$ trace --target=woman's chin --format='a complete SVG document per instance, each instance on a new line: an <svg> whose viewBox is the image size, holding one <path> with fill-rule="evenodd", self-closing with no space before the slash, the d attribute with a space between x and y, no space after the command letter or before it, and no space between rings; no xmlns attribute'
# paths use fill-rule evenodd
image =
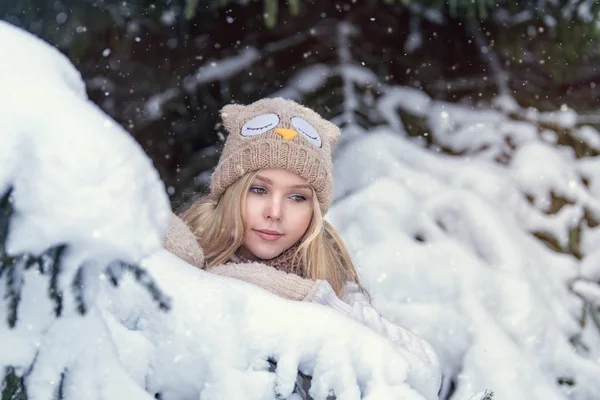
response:
<svg viewBox="0 0 600 400"><path fill-rule="evenodd" d="M256 251L252 252L258 260L258 261L262 260L266 261L275 258L281 254L282 252L277 249L256 249Z"/></svg>

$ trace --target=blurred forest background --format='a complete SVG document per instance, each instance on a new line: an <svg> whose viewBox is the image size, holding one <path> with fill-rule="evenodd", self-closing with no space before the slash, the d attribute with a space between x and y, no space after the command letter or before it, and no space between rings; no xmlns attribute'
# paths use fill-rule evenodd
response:
<svg viewBox="0 0 600 400"><path fill-rule="evenodd" d="M507 91L523 110L552 111L567 107L577 110L579 123L599 124L600 72L598 13L600 9L598 1L560 0L501 1L479 0L285 0L162 0L8 0L0 3L0 17L35 34L61 49L83 74L90 98L130 132L153 159L176 205L205 188L223 138L218 112L225 103L248 103L266 96L282 95L294 98L324 115L351 133L377 126L383 119L371 106L384 89L398 85L423 91L433 99L479 106ZM429 145L437 145L420 119L398 112L407 134ZM573 146L581 156L598 152L580 143L566 131L561 131L559 141ZM457 153L440 145L441 152Z"/></svg>

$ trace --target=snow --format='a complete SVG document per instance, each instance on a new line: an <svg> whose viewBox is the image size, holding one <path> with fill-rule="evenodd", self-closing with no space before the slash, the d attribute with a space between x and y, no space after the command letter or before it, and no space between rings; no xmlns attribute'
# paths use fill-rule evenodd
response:
<svg viewBox="0 0 600 400"><path fill-rule="evenodd" d="M261 58L260 52L254 48L248 48L241 51L239 55L223 60L219 60L209 61L198 69L194 75L185 79L183 83L187 91L191 91L203 83L218 80L222 80L234 75L246 69L247 67Z"/></svg>
<svg viewBox="0 0 600 400"><path fill-rule="evenodd" d="M274 97L281 97L299 101L301 97L305 93L309 93L322 86L331 75L331 68L324 64L314 64L305 68L304 68L290 79L285 87L275 93Z"/></svg>
<svg viewBox="0 0 600 400"><path fill-rule="evenodd" d="M574 283L573 290L588 302L592 305L596 307L600 306L600 286L596 282L590 281L585 281L581 280Z"/></svg>
<svg viewBox="0 0 600 400"><path fill-rule="evenodd" d="M552 124L555 124L563 128L570 128L574 127L577 121L577 114L574 110L564 106L559 111L543 113L540 114L540 121Z"/></svg>
<svg viewBox="0 0 600 400"><path fill-rule="evenodd" d="M4 128L0 140L0 191L4 194L11 186L13 211L6 252L12 256L22 253L39 254L58 244L67 244L55 285L63 300L59 318L55 316L57 304L48 297L49 272L18 264L12 273L15 282L0 285L2 299L15 287L22 292L15 328L0 323L0 341L6 345L0 355L0 370L12 365L25 378L28 398L39 400L54 399L60 391L65 399L150 399L160 392L160 399L262 399L291 398L298 370L313 377L310 394L318 400L334 391L339 399L387 399L434 400L437 389L421 364L412 362L411 354L361 324L321 305L287 301L247 283L212 275L191 266L160 248L170 213L166 190L141 147L118 125L87 99L81 77L62 54L25 32L0 21L0 47L12 54L0 66L0 123ZM150 274L136 281L131 274L119 271L116 262L138 264ZM161 310L146 286L155 282L170 310ZM87 312L80 316L77 289L81 284ZM0 308L0 321L7 321L7 304ZM269 358L277 362L276 372L270 372ZM109 271L121 279L114 288Z"/></svg>
<svg viewBox="0 0 600 400"><path fill-rule="evenodd" d="M597 216L598 157L577 159L570 148L548 144L533 121L513 121L502 111L429 100L423 93L407 88L396 87L388 89L377 105L389 126L380 126L335 152L334 206L327 218L340 230L359 267L359 273L374 296L375 305L390 319L412 329L432 343L441 358L445 380L440 398L462 399L491 388L499 398L590 399L600 397L600 367L598 331L592 323L580 324L585 308L582 297L593 303L600 292L597 241L600 235L598 227L582 227L582 260L548 249L530 232L548 232L566 249L571 232L587 212ZM407 137L394 116L397 109L425 118L436 141L462 156L438 153ZM573 118L561 122L562 112L544 114L539 120L548 121L553 117L560 128L571 123ZM558 195L568 200L558 213L550 212L552 197ZM574 385L558 385L558 379L573 379ZM451 381L456 386L450 396ZM579 340L581 347L571 344Z"/></svg>
<svg viewBox="0 0 600 400"><path fill-rule="evenodd" d="M590 126L583 126L576 130L575 134L578 139L585 143L593 149L600 152L600 133L594 128Z"/></svg>
<svg viewBox="0 0 600 400"><path fill-rule="evenodd" d="M27 379L30 399L51 399L58 387L64 370L70 369L64 391L79 393L69 398L82 398L81 393L89 393L90 378L96 385L119 388L120 394L142 392L139 387L130 385L112 350L112 343L94 308L83 319L75 313L75 300L68 289L81 266L88 294L92 296L97 291L99 270L102 265L115 259L136 262L161 245L168 217L168 200L158 175L133 139L87 99L81 77L64 56L38 39L5 23L0 21L1 50L12 57L4 57L0 67L0 85L3 89L0 99L0 120L3 130L0 141L0 193L4 194L11 186L14 210L6 251L14 255L23 252L38 254L52 246L65 243L71 246L65 256L57 286L63 293L63 311L60 320L53 317L54 304L48 300L48 281L35 269L24 270L22 265L16 268L23 281L17 326L12 329L0 324L0 336L3 346L0 362L2 369L10 364L22 373L36 362ZM0 320L7 321L7 308L0 308ZM94 371L107 371L93 378ZM3 285L0 291L3 298L6 290ZM147 199L142 203L136 202L141 198ZM96 278L89 281L86 275Z"/></svg>
<svg viewBox="0 0 600 400"><path fill-rule="evenodd" d="M98 108L87 102L84 86L78 73L58 51L22 32L3 24L0 28L0 41L7 44L2 48L9 53L21 53L22 57L6 58L0 66L0 84L5 95L0 98L0 119L9 132L2 135L0 163L13 169L12 173L2 173L0 190L3 194L12 180L16 216L13 221L8 251L17 253L27 250L38 253L55 243L65 242L84 245L102 252L105 247L114 249L124 258L132 261L160 244L169 214L165 210L169 202L166 195L157 195L138 206L132 200L160 191L162 185L148 158L140 154L141 147ZM45 75L41 75L33 66L44 65ZM23 62L29 59L38 59L37 63ZM68 190L72 187L81 187L78 191ZM130 235L137 236L137 240L131 241ZM105 215L115 215L108 221ZM96 212L90 213L92 205ZM140 184L130 185L135 180Z"/></svg>
<svg viewBox="0 0 600 400"><path fill-rule="evenodd" d="M588 255L583 261L581 265L581 269L580 273L582 278L594 281L600 281L600 252L596 251L591 251Z"/></svg>
<svg viewBox="0 0 600 400"><path fill-rule="evenodd" d="M88 100L78 72L55 49L4 23L0 23L0 47L14 55L0 65L0 105L0 193L13 185L15 213L8 250L38 252L63 241L71 246L59 286L65 289L65 314L55 319L46 277L33 270L22 271L23 289L17 326L12 330L0 324L0 340L10 351L0 352L0 369L12 364L21 374L34 364L27 381L31 399L51 399L63 379L65 398L150 399L159 392L162 399L255 399L294 398L291 394L298 370L314 377L313 397L323 400L333 389L340 399L420 399L436 398L426 376L393 345L370 330L319 305L289 302L245 283L208 274L159 249L169 210L165 192L149 160L129 136ZM453 400L480 399L488 388L495 391L497 399L600 399L600 332L589 309L600 297L600 226L583 218L590 216L600 222L600 157L577 157L570 147L557 145L557 130L567 128L593 149L599 148L596 129L579 125L578 115L566 106L554 113L520 108L513 98L503 93L486 109L435 100L415 89L383 85L374 107L383 118L380 127L354 134L334 154L334 204L327 217L342 234L377 308L388 318L422 336L434 346L442 362L444 380L440 398ZM341 54L338 70L322 65L300 70L282 93L296 98L322 84L328 77L341 73L351 84L375 80L345 54ZM170 299L171 311L161 311L146 289L127 274L116 288L109 283L104 267L113 260L140 262ZM224 65L202 67L192 82L234 74L257 57L252 48ZM407 136L397 110L424 119L434 140L444 151ZM89 312L78 316L69 288L79 266L84 266ZM532 234L542 233L553 238L561 249L569 248L574 228L582 235L579 258L551 249ZM359 100L358 91L346 91L346 111L351 113ZM154 117L160 116L160 97L147 103ZM557 212L552 205L558 195L566 202ZM278 361L276 372L269 372L268 357ZM6 321L6 307L0 307L0 321ZM342 133L359 132L353 124Z"/></svg>
<svg viewBox="0 0 600 400"><path fill-rule="evenodd" d="M151 96L146 102L144 106L145 113L147 118L151 120L157 120L163 116L163 108L166 103L176 97L180 94L179 90L175 89L168 89L167 91L156 94Z"/></svg>
<svg viewBox="0 0 600 400"><path fill-rule="evenodd" d="M261 58L261 54L257 49L249 47L241 51L239 55L232 56L222 60L208 60L205 64L198 68L196 72L183 80L183 90L186 92L192 92L201 85L213 81L221 81L240 73L246 69ZM163 115L163 107L171 100L181 95L182 90L170 88L164 92L151 95L144 105L145 117L150 121L160 119ZM164 13L162 18L165 25L170 25L174 22L170 18L174 16L173 11L168 11Z"/></svg>
<svg viewBox="0 0 600 400"><path fill-rule="evenodd" d="M359 390L375 399L405 393L416 399L422 399L404 384L408 369L403 357L396 356L392 345L367 328L318 305L299 303L277 298L262 290L245 283L220 277L195 269L163 250L144 261L144 266L173 298L173 310L168 313L158 313L149 298L133 280L129 280L116 289L107 288L102 300L115 332L126 330L130 340L116 342L120 354L136 353L136 357L122 357L127 370L138 371L146 369L146 374L137 372L141 386L145 383L151 392L160 392L165 400L198 397L205 399L244 398L254 399L273 398L272 389L275 382L284 398L290 395L298 368L319 377L316 398L322 398L332 389L344 399L343 392L355 399ZM278 359L277 376L267 373L268 367L264 362L269 356ZM129 341L137 344L141 351L131 350Z"/></svg>
<svg viewBox="0 0 600 400"><path fill-rule="evenodd" d="M423 40L422 35L419 30L420 27L411 20L411 31L407 38L405 42L404 48L407 53L413 53L422 46Z"/></svg>

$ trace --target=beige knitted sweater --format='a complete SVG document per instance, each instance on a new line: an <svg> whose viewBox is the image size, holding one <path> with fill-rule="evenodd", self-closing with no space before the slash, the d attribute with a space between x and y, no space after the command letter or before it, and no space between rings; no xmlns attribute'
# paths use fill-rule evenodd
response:
<svg viewBox="0 0 600 400"><path fill-rule="evenodd" d="M172 214L169 224L168 230L163 243L164 248L192 265L212 273L245 281L259 286L281 297L299 301L312 301L318 287L318 282L303 278L295 274L285 272L264 264L255 262L244 262L234 258L232 262L206 269L203 252L199 245L196 237L185 223L175 215Z"/></svg>

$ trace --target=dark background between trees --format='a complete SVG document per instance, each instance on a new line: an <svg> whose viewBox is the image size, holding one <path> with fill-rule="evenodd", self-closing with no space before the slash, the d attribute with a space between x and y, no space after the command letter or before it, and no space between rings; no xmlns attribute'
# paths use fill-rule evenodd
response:
<svg viewBox="0 0 600 400"><path fill-rule="evenodd" d="M294 74L306 67L351 62L367 67L383 82L417 88L434 98L473 104L490 99L498 93L497 78L488 58L495 55L506 74L508 86L521 106L553 111L565 104L583 114L593 114L600 98L600 61L595 18L587 18L580 10L588 2L595 16L600 8L596 2L562 1L555 5L545 1L415 1L353 0L322 1L140 0L9 0L0 4L0 16L11 23L21 26L55 45L68 56L84 76L90 98L131 133L150 156L168 188L175 206L205 188L210 171L216 162L223 132L219 124L218 109L230 102L248 103L273 94L288 85ZM344 99L343 81L336 76L326 79L318 90L303 94L301 101L329 118L339 116ZM367 129L378 124L377 114L358 106L355 112L358 123ZM336 29L343 20L358 28L345 45L336 40ZM378 96L378 87L356 87L361 97ZM227 72L228 59L247 58L247 64ZM422 135L423 126L408 123L410 135ZM352 60L340 60L340 46L349 49ZM209 72L198 79L193 78L199 69Z"/></svg>

